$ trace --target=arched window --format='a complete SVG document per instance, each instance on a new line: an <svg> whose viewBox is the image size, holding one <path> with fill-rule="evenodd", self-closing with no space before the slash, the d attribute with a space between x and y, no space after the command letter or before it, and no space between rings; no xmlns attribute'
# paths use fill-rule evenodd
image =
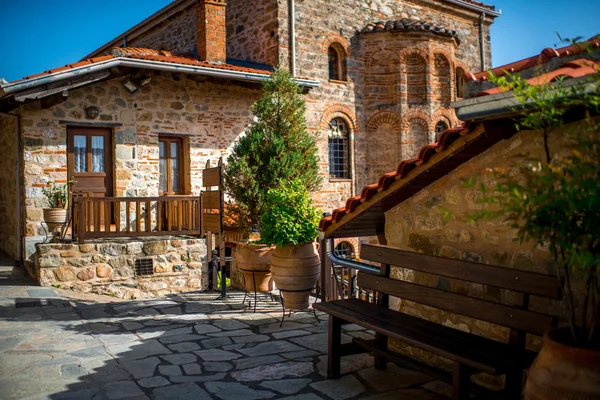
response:
<svg viewBox="0 0 600 400"><path fill-rule="evenodd" d="M349 128L347 122L340 117L332 119L329 126L328 144L329 152L329 173L331 178L346 179L350 179L350 159L349 154L350 150L349 139Z"/></svg>
<svg viewBox="0 0 600 400"><path fill-rule="evenodd" d="M342 241L335 246L334 253L335 256L340 258L351 259L354 257L354 249L350 242L344 241Z"/></svg>
<svg viewBox="0 0 600 400"><path fill-rule="evenodd" d="M463 69L459 67L457 69L456 67L455 78L456 99L463 98L464 96L464 84L465 86L464 76L465 74Z"/></svg>
<svg viewBox="0 0 600 400"><path fill-rule="evenodd" d="M447 123L445 121L441 120L436 124L435 129L435 141L438 142L439 140L440 135L449 128Z"/></svg>
<svg viewBox="0 0 600 400"><path fill-rule="evenodd" d="M346 81L346 65L346 55L344 50L341 45L336 44L332 44L328 50L329 80Z"/></svg>
<svg viewBox="0 0 600 400"><path fill-rule="evenodd" d="M434 98L437 101L444 107L449 107L451 100L451 68L448 60L443 54L435 54L434 59L434 68L433 79L435 84L433 92Z"/></svg>

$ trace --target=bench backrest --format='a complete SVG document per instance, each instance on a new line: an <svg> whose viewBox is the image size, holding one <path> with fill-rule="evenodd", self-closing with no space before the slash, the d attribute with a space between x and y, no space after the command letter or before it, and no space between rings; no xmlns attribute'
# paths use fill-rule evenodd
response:
<svg viewBox="0 0 600 400"><path fill-rule="evenodd" d="M413 283L389 278L389 273L385 276L360 273L358 279L358 286L362 289L369 289L457 314L503 326L519 331L541 335L548 329L556 325L556 317L528 310L529 294L552 299L560 299L560 284L555 276L439 257L432 256L376 245L361 245L361 259L383 263L383 272L391 265L444 277L493 286L522 293L519 303L513 306L498 303Z"/></svg>

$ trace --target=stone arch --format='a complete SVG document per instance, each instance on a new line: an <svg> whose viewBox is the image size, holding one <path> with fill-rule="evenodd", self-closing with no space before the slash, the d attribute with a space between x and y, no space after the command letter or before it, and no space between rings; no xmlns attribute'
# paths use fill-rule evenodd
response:
<svg viewBox="0 0 600 400"><path fill-rule="evenodd" d="M432 88L433 100L443 107L449 107L452 96L451 86L452 74L452 69L449 60L443 54L437 53L434 56L433 75L431 84Z"/></svg>
<svg viewBox="0 0 600 400"><path fill-rule="evenodd" d="M406 77L407 104L410 106L427 105L427 70L428 58L424 56L422 51L414 51L409 53L405 53L401 59L405 71Z"/></svg>
<svg viewBox="0 0 600 400"><path fill-rule="evenodd" d="M398 164L402 159L402 149L401 145L402 127L402 123L398 114L394 112L383 111L376 114L370 118L367 124L367 135L366 139L367 147L367 177L370 182L376 182L382 174L395 170Z"/></svg>
<svg viewBox="0 0 600 400"><path fill-rule="evenodd" d="M399 103L400 98L400 61L399 57L395 52L383 49L376 52L371 55L367 61L365 75L365 90L364 94L365 104L367 112L377 110L383 107L393 107Z"/></svg>
<svg viewBox="0 0 600 400"><path fill-rule="evenodd" d="M350 45L348 41L344 37L337 35L330 35L323 40L322 47L323 54L327 54L330 46L334 44L341 46L347 56L350 56L351 52L350 51Z"/></svg>
<svg viewBox="0 0 600 400"><path fill-rule="evenodd" d="M347 119L350 124L351 134L356 133L358 128L356 114L348 107L344 105L340 104L336 104L328 107L323 113L320 122L319 128L321 131L325 131L329 128L329 123L333 118L337 117L341 117Z"/></svg>

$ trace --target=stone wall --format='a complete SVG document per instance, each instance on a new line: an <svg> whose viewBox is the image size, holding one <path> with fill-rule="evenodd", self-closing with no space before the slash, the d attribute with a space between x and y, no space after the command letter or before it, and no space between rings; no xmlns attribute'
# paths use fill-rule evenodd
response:
<svg viewBox="0 0 600 400"><path fill-rule="evenodd" d="M2 157L0 157L0 182L2 182L2 190L0 190L0 251L4 252L15 260L20 258L18 251L20 238L19 237L18 226L19 222L18 209L19 195L17 185L17 181L20 175L17 169L18 161L19 144L18 129L18 118L6 115L0 114L0 147L2 150Z"/></svg>
<svg viewBox="0 0 600 400"><path fill-rule="evenodd" d="M135 39L127 42L127 47L136 47L149 48L159 50L167 50L176 53L189 53L196 54L196 4L179 14L175 17L162 23L148 32L135 38Z"/></svg>
<svg viewBox="0 0 600 400"><path fill-rule="evenodd" d="M389 246L439 256L549 274L555 274L553 263L547 249L537 247L532 243L518 244L515 230L502 219L478 219L473 221L473 215L483 207L478 201L483 196L479 188L481 183L494 188L494 179L490 169L503 167L518 174L518 168L525 155L543 158L543 142L541 132L523 131L511 138L500 142L386 213L386 236ZM394 308L444 325L500 340L506 341L509 329L393 298L391 303ZM437 278L430 275L393 267L392 277L490 300L509 304L513 299L511 292L484 285L467 283L451 279ZM560 308L553 302L534 296L531 301L531 308L555 314ZM565 139L559 131L550 137L551 148L553 152L561 149ZM431 360L438 358L414 350L406 350ZM539 338L529 336L529 344L535 348L539 344ZM472 178L478 179L476 186L464 184Z"/></svg>
<svg viewBox="0 0 600 400"><path fill-rule="evenodd" d="M279 64L278 57L278 23L277 18L278 2L274 0L254 0L250 3L246 0L227 0L227 54L228 58L276 66ZM285 7L285 2L278 6Z"/></svg>
<svg viewBox="0 0 600 400"><path fill-rule="evenodd" d="M121 84L119 80L108 81L71 91L67 102L43 110L37 102L21 107L24 149L25 199L26 210L25 223L25 236L34 236L44 234L40 224L45 203L41 191L48 181L67 182L66 142L68 125L86 124L91 122L85 115L84 109L92 104L100 109L99 119L92 121L100 125L109 123L120 124L113 128L114 158L114 175L115 181L113 193L117 196L158 196L159 179L158 140L162 134L181 136L188 147L190 156L185 167L190 174L185 179L189 194L198 195L201 189L201 176L207 160L216 162L220 156L227 157L235 140L244 130L252 118L250 107L260 94L260 90L238 86L226 81L216 82L193 76L163 73L155 75L151 84L131 94Z"/></svg>
<svg viewBox="0 0 600 400"><path fill-rule="evenodd" d="M205 289L208 281L207 252L205 239L166 238L159 239L115 241L80 244L38 244L33 274L41 286L52 286L71 289L80 292L110 295L126 299L145 298L175 293ZM141 259L152 260L152 276L141 275L136 270L136 261Z"/></svg>

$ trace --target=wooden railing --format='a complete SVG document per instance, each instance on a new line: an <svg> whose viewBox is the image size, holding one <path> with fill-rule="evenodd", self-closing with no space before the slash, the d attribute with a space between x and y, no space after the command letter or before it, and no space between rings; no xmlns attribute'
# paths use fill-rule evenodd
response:
<svg viewBox="0 0 600 400"><path fill-rule="evenodd" d="M202 196L137 197L92 197L74 196L73 201L73 232L79 243L84 243L86 239L97 238L120 237L161 236L172 235L203 235L202 218Z"/></svg>

